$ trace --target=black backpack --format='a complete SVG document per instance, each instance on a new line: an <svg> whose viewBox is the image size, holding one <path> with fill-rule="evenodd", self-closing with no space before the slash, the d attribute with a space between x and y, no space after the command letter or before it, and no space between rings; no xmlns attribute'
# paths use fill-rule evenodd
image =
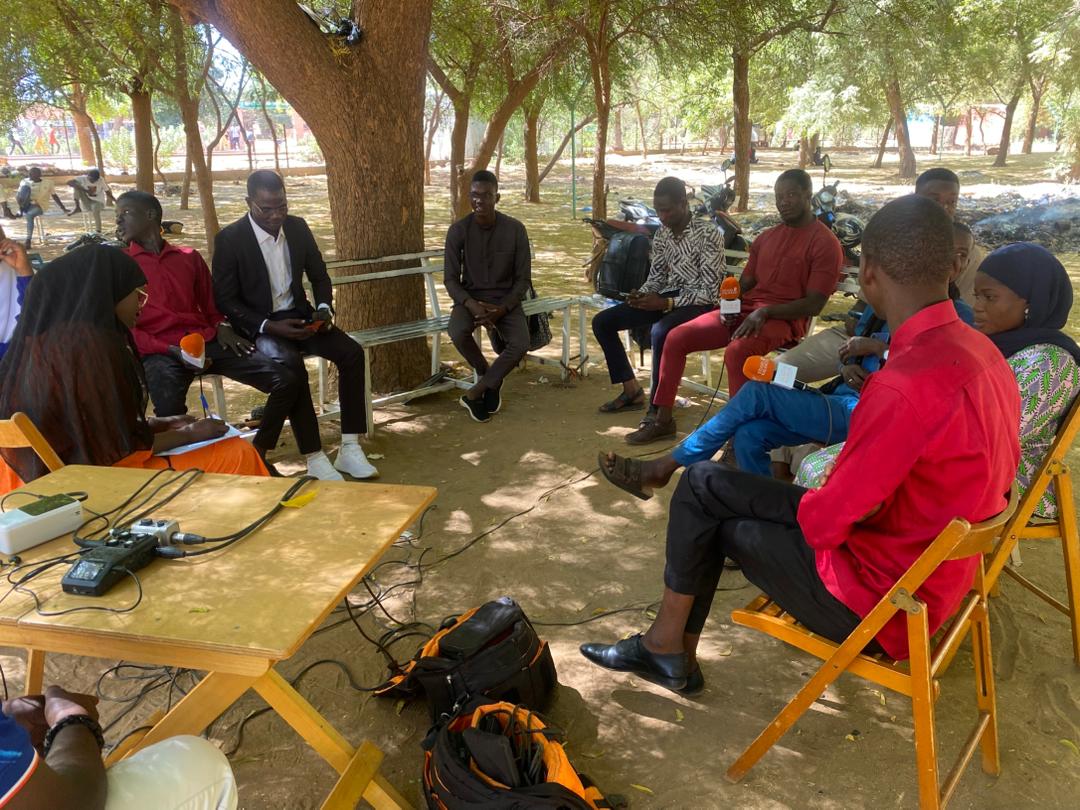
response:
<svg viewBox="0 0 1080 810"><path fill-rule="evenodd" d="M548 644L540 639L519 605L506 596L444 621L439 630L396 675L376 690L376 694L409 698L423 692L428 702L433 724L455 716L468 702L481 697L526 705L534 709L542 709L558 682L554 664Z"/></svg>
<svg viewBox="0 0 1080 810"><path fill-rule="evenodd" d="M628 806L622 797L605 797L588 778L576 770L566 755L559 730L547 726L541 716L523 706L502 702L472 704L456 717L434 729L421 745L425 751L422 785L428 808L432 810L598 810Z"/></svg>
<svg viewBox="0 0 1080 810"><path fill-rule="evenodd" d="M610 237L605 254L596 277L596 290L606 298L619 299L631 291L640 288L648 277L650 265L651 239L645 234L618 231Z"/></svg>

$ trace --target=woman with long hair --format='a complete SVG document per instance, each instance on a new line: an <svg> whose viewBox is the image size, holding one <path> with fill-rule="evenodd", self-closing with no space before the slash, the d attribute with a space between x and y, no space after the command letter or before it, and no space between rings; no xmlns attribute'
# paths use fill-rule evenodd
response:
<svg viewBox="0 0 1080 810"><path fill-rule="evenodd" d="M91 245L60 257L38 273L30 286L12 340L0 365L0 419L20 411L27 414L65 463L155 469L202 469L208 472L267 476L268 471L255 450L240 438L227 439L188 452L163 457L155 454L223 436L227 428L221 420L184 417L160 419L146 417L147 396L142 369L129 334L145 298L145 278L135 261L116 248ZM31 449L4 449L0 455L0 492L7 492L48 472Z"/></svg>

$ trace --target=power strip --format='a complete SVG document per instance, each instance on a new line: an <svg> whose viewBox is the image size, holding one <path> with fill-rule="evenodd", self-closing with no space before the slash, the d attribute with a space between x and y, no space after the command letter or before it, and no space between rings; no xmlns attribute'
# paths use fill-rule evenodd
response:
<svg viewBox="0 0 1080 810"><path fill-rule="evenodd" d="M66 495L59 494L49 496L0 514L0 551L10 556L73 531L83 522L82 503Z"/></svg>

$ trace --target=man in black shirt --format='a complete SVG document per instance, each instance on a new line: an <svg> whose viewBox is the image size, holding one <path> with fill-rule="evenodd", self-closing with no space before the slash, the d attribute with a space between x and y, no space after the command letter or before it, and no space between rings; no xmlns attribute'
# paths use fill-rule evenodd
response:
<svg viewBox="0 0 1080 810"><path fill-rule="evenodd" d="M472 213L451 225L446 238L444 272L444 284L454 303L448 329L450 338L463 357L480 376L479 380L459 400L476 422L485 422L501 408L501 388L503 380L527 352L529 344L528 323L521 304L531 286L531 256L527 231L522 223L494 210L500 198L496 175L482 169L473 175L470 191ZM474 331L480 326L485 326L498 356L490 365L474 337Z"/></svg>

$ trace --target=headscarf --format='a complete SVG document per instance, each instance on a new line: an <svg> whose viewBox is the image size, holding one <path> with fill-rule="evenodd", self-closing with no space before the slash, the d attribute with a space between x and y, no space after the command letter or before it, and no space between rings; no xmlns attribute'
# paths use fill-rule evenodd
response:
<svg viewBox="0 0 1080 810"><path fill-rule="evenodd" d="M988 336L1007 358L1030 346L1041 344L1055 345L1069 352L1076 361L1080 364L1080 347L1072 338L1060 331L1066 324L1073 302L1073 288L1067 272L1059 260L1046 248L1030 242L1021 242L997 248L983 260L978 269L1005 286L1027 302L1027 312L1024 324L1019 328Z"/></svg>
<svg viewBox="0 0 1080 810"><path fill-rule="evenodd" d="M0 262L0 343L9 343L12 337L17 323L20 309L18 301L18 277L14 269L5 263Z"/></svg>
<svg viewBox="0 0 1080 810"><path fill-rule="evenodd" d="M13 412L26 412L65 463L109 466L136 451L152 447L152 434L145 419L147 397L142 368L133 347L130 331L116 318L115 305L147 282L136 262L117 248L93 244L64 255L42 269L29 287L11 344L0 365L0 418L8 418ZM48 471L31 449L8 449L1 452L4 459L26 483Z"/></svg>

